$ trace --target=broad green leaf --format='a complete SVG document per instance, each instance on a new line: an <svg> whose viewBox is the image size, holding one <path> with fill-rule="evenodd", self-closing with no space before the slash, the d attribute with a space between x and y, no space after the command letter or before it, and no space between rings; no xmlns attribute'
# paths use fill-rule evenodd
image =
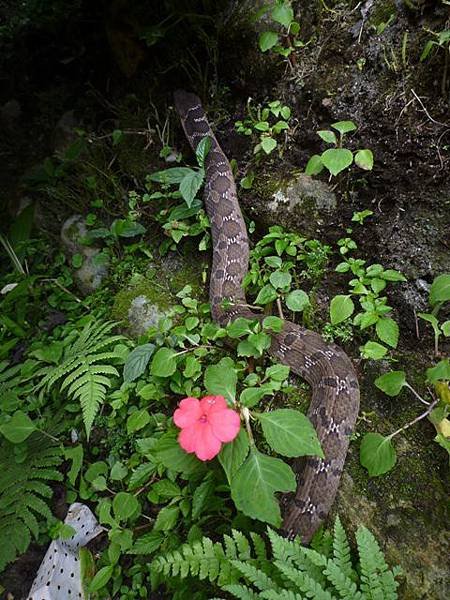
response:
<svg viewBox="0 0 450 600"><path fill-rule="evenodd" d="M155 349L155 345L149 343L136 347L133 351L128 354L124 367L123 376L125 382L132 382L143 374L152 355Z"/></svg>
<svg viewBox="0 0 450 600"><path fill-rule="evenodd" d="M357 129L357 127L353 121L341 121L334 123L330 126L335 129L342 135L351 131L353 131Z"/></svg>
<svg viewBox="0 0 450 600"><path fill-rule="evenodd" d="M259 292L255 300L255 303L264 305L269 303L273 301L277 298L277 293L271 284L266 284Z"/></svg>
<svg viewBox="0 0 450 600"><path fill-rule="evenodd" d="M276 527L281 526L281 517L279 504L274 494L278 492L288 492L296 490L296 480L292 469L282 460L264 455L252 446L249 456L235 474L231 484L231 494L237 508L248 516L271 524Z"/></svg>
<svg viewBox="0 0 450 600"><path fill-rule="evenodd" d="M291 310L295 312L300 312L304 310L310 303L309 298L307 293L302 290L294 290L288 294L285 300L287 307Z"/></svg>
<svg viewBox="0 0 450 600"><path fill-rule="evenodd" d="M161 532L157 532L153 530L139 537L135 542L131 551L127 552L130 554L141 554L145 555L150 554L157 550L163 542L165 538L164 534Z"/></svg>
<svg viewBox="0 0 450 600"><path fill-rule="evenodd" d="M321 173L324 167L322 160L320 155L313 155L308 161L305 170L305 174L309 176L317 175Z"/></svg>
<svg viewBox="0 0 450 600"><path fill-rule="evenodd" d="M443 336L449 337L450 335L450 320L448 320L443 323L442 323L441 327L442 333L445 335Z"/></svg>
<svg viewBox="0 0 450 600"><path fill-rule="evenodd" d="M192 207L191 206L203 182L204 177L204 173L202 169L198 171L193 171L185 176L180 183L179 190L188 207Z"/></svg>
<svg viewBox="0 0 450 600"><path fill-rule="evenodd" d="M128 473L128 468L120 461L116 461L114 465L112 466L110 474L110 479L114 481L121 481L125 478Z"/></svg>
<svg viewBox="0 0 450 600"><path fill-rule="evenodd" d="M141 409L134 412L128 417L126 426L128 435L129 435L145 427L150 421L150 416L147 409Z"/></svg>
<svg viewBox="0 0 450 600"><path fill-rule="evenodd" d="M429 294L429 303L433 306L439 303L449 301L450 299L450 274L442 274L435 278L431 286Z"/></svg>
<svg viewBox="0 0 450 600"><path fill-rule="evenodd" d="M168 377L172 375L176 370L176 352L171 349L162 347L154 355L152 359L151 366L151 374L160 377Z"/></svg>
<svg viewBox="0 0 450 600"><path fill-rule="evenodd" d="M180 184L183 179L188 175L196 172L192 169L185 167L176 167L168 169L162 171L156 172L148 176L151 181L159 183L168 184Z"/></svg>
<svg viewBox="0 0 450 600"><path fill-rule="evenodd" d="M206 158L211 148L212 142L210 137L206 136L201 140L196 149L196 155L199 166L203 168L205 163Z"/></svg>
<svg viewBox="0 0 450 600"><path fill-rule="evenodd" d="M281 271L276 271L270 274L269 280L275 289L280 289L285 288L289 286L292 280L292 274Z"/></svg>
<svg viewBox="0 0 450 600"><path fill-rule="evenodd" d="M145 227L139 223L135 221L128 219L117 219L112 223L111 228L111 232L114 236L127 238L134 237L141 234L145 233Z"/></svg>
<svg viewBox="0 0 450 600"><path fill-rule="evenodd" d="M364 346L360 348L363 358L369 359L378 360L384 357L387 352L387 348L376 342L368 341Z"/></svg>
<svg viewBox="0 0 450 600"><path fill-rule="evenodd" d="M273 31L266 31L261 33L258 40L260 51L265 52L272 48L277 44L278 40L278 34Z"/></svg>
<svg viewBox="0 0 450 600"><path fill-rule="evenodd" d="M269 378L278 381L284 381L289 375L290 367L285 365L279 364L275 364L266 369L265 378Z"/></svg>
<svg viewBox="0 0 450 600"><path fill-rule="evenodd" d="M354 311L354 304L352 300L350 295L337 295L331 300L330 307L330 318L333 325L339 324L350 316L351 316Z"/></svg>
<svg viewBox="0 0 450 600"><path fill-rule="evenodd" d="M179 516L180 511L179 506L173 505L168 505L170 506L163 507L158 513L154 526L154 531L168 531L174 528L177 523Z"/></svg>
<svg viewBox="0 0 450 600"><path fill-rule="evenodd" d="M279 409L273 411L262 413L256 415L261 424L265 438L271 448L276 452L284 456L293 457L309 455L324 457L315 429L309 419L303 414L298 411L290 409Z"/></svg>
<svg viewBox="0 0 450 600"><path fill-rule="evenodd" d="M262 323L264 331L268 331L278 333L282 331L284 322L281 318L274 316L269 316L264 318Z"/></svg>
<svg viewBox="0 0 450 600"><path fill-rule="evenodd" d="M337 145L337 138L335 133L329 130L318 130L317 133L321 139L328 143L331 143Z"/></svg>
<svg viewBox="0 0 450 600"><path fill-rule="evenodd" d="M283 3L276 5L271 14L273 20L281 24L287 29L290 25L294 18L294 15L292 7L289 2L283 2Z"/></svg>
<svg viewBox="0 0 450 600"><path fill-rule="evenodd" d="M368 471L370 476L377 476L385 473L392 469L396 462L396 452L389 437L385 437L377 433L367 433L363 438L360 449L360 462Z"/></svg>
<svg viewBox="0 0 450 600"><path fill-rule="evenodd" d="M27 439L36 428L32 420L28 416L27 414L19 410L14 413L10 420L0 425L0 431L6 439L15 444L21 443Z"/></svg>
<svg viewBox="0 0 450 600"><path fill-rule="evenodd" d="M374 161L372 151L369 149L362 149L357 152L354 158L356 165L364 170L372 170Z"/></svg>
<svg viewBox="0 0 450 600"><path fill-rule="evenodd" d="M449 359L443 359L438 364L431 368L427 368L426 375L427 381L432 382L430 383L435 383L440 380L450 380L450 363Z"/></svg>
<svg viewBox="0 0 450 600"><path fill-rule="evenodd" d="M114 565L107 565L109 566L102 567L95 575L89 585L89 592L95 592L103 588L109 581L113 574L114 569Z"/></svg>
<svg viewBox="0 0 450 600"><path fill-rule="evenodd" d="M397 396L406 382L406 376L404 371L392 371L379 377L375 381L375 385L386 394L392 397Z"/></svg>
<svg viewBox="0 0 450 600"><path fill-rule="evenodd" d="M405 281L406 281L406 279L399 271L392 269L388 269L384 271L378 275L383 279L394 282Z"/></svg>
<svg viewBox="0 0 450 600"><path fill-rule="evenodd" d="M270 335L264 332L260 332L255 334L251 334L248 336L248 340L257 350L260 355L262 352L270 347L272 339Z"/></svg>
<svg viewBox="0 0 450 600"><path fill-rule="evenodd" d="M226 329L229 337L234 339L239 338L252 332L251 326L254 322L251 320L242 317L238 317L238 318L228 325Z"/></svg>
<svg viewBox="0 0 450 600"><path fill-rule="evenodd" d="M115 517L120 520L124 521L128 519L132 516L139 511L140 507L139 502L136 497L132 494L128 492L118 492L113 499L112 505Z"/></svg>
<svg viewBox="0 0 450 600"><path fill-rule="evenodd" d="M237 378L236 370L223 359L218 364L208 366L205 371L204 380L204 385L209 394L214 395L221 395L230 402L235 401Z"/></svg>
<svg viewBox="0 0 450 600"><path fill-rule="evenodd" d="M269 130L269 123L266 121L260 121L254 125L254 127L256 130L264 132Z"/></svg>
<svg viewBox="0 0 450 600"><path fill-rule="evenodd" d="M262 137L260 143L262 148L266 154L270 154L277 146L277 141L271 137Z"/></svg>
<svg viewBox="0 0 450 600"><path fill-rule="evenodd" d="M394 320L390 318L385 317L378 320L376 324L376 330L377 334L381 341L389 345L390 347L395 348L397 347L399 335L399 329L398 325Z"/></svg>
<svg viewBox="0 0 450 600"><path fill-rule="evenodd" d="M249 387L243 389L240 395L240 402L246 407L250 408L256 405L263 396L268 395L273 395L273 389L263 386L258 387Z"/></svg>
<svg viewBox="0 0 450 600"><path fill-rule="evenodd" d="M173 482L168 479L164 479L157 482L152 486L152 490L155 491L158 496L162 498L169 498L169 499L181 496L182 492L180 486L174 482Z"/></svg>
<svg viewBox="0 0 450 600"><path fill-rule="evenodd" d="M246 458L249 450L249 446L248 435L244 428L241 428L237 437L232 442L224 444L218 456L218 459L224 470L230 485L235 474Z"/></svg>
<svg viewBox="0 0 450 600"><path fill-rule="evenodd" d="M339 148L332 148L334 149L329 149L322 153L321 158L323 165L329 170L331 174L335 176L347 168L352 164L353 160L353 155L351 151L347 149Z"/></svg>

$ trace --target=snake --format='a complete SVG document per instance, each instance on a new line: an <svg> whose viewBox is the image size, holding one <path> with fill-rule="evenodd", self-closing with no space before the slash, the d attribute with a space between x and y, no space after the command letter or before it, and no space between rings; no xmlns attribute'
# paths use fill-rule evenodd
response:
<svg viewBox="0 0 450 600"><path fill-rule="evenodd" d="M292 466L296 477L296 490L284 503L281 531L289 540L298 536L306 545L329 514L336 495L348 449L350 437L353 432L358 414L360 393L357 376L351 360L341 348L324 340L320 334L284 319L281 331L272 335L269 353L276 360L289 367L292 372L307 381L311 388L311 399L307 414L315 429L323 451L323 457L309 456L295 459ZM231 167L213 132L199 97L191 92L177 90L174 95L175 107L187 139L194 153L202 140L209 137L210 145L204 161L205 178L204 201L210 223L213 254L210 274L209 297L213 321L224 327L237 318L260 319L260 315L248 305L242 283L248 270L249 256L249 241L245 222L241 210Z"/></svg>

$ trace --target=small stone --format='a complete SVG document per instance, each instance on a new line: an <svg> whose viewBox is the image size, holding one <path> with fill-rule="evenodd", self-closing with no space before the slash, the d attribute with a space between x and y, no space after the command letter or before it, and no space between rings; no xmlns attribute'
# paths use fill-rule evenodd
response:
<svg viewBox="0 0 450 600"><path fill-rule="evenodd" d="M132 300L128 312L128 317L130 332L133 336L137 337L144 334L152 327L156 327L161 319L164 318L165 314L156 303L152 303L145 295L139 295Z"/></svg>

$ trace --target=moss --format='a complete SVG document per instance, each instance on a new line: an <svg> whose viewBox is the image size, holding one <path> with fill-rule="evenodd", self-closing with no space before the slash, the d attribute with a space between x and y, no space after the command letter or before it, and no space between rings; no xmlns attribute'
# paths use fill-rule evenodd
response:
<svg viewBox="0 0 450 600"><path fill-rule="evenodd" d="M173 302L173 299L169 291L155 282L142 277L138 282L132 284L126 289L120 291L116 294L112 310L112 315L113 319L126 322L132 301L139 296L144 296L157 306L162 310L168 310Z"/></svg>

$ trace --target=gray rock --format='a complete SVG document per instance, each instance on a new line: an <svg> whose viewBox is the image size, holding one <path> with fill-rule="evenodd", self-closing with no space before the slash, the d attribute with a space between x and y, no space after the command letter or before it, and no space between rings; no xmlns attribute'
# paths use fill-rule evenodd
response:
<svg viewBox="0 0 450 600"><path fill-rule="evenodd" d="M78 137L74 129L79 125L74 115L74 111L70 110L65 112L60 118L57 123L53 135L53 143L54 151L58 156L63 156L68 149L78 138Z"/></svg>
<svg viewBox="0 0 450 600"><path fill-rule="evenodd" d="M84 218L80 215L73 215L66 220L63 225L61 231L61 240L70 257L79 254L83 257L83 263L81 267L75 271L75 279L78 287L83 294L87 294L91 293L100 287L104 278L107 276L108 270L104 262L99 260L100 249L98 247L83 245L82 240L87 236L87 230Z"/></svg>
<svg viewBox="0 0 450 600"><path fill-rule="evenodd" d="M128 311L128 317L129 327L131 335L137 337L146 333L147 330L152 327L156 327L165 314L158 305L154 303L144 295L139 295L132 300Z"/></svg>

